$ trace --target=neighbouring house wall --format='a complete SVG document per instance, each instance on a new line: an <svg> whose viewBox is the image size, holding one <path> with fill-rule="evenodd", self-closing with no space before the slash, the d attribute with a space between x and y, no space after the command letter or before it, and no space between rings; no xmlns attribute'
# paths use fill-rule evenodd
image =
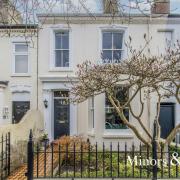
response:
<svg viewBox="0 0 180 180"><path fill-rule="evenodd" d="M43 133L44 126L43 121L42 115L40 111L36 110L29 110L23 118L20 123L16 124L1 125L0 128L0 137L1 135L5 135L9 132L10 132L11 140L11 145L17 145L15 144L19 142L17 141L28 141L30 130L31 128L33 132L33 137L34 139L38 139Z"/></svg>
<svg viewBox="0 0 180 180"><path fill-rule="evenodd" d="M44 125L42 116L40 111L36 110L29 110L23 118L20 123L16 124L1 125L0 128L0 137L4 136L4 139L9 131L10 133L11 153L11 171L22 165L27 159L27 145L29 137L30 129L32 129L33 135L33 141L36 142L41 138L44 132ZM0 145L0 152L2 147Z"/></svg>
<svg viewBox="0 0 180 180"><path fill-rule="evenodd" d="M0 28L0 63L1 61L0 70L0 81L8 81L7 85L3 88L3 106L0 111L1 112L4 110L2 108L6 108L8 109L8 115L5 119L2 114L0 112L0 125L5 124L11 124L12 122L12 110L13 112L12 106L12 102L15 101L26 101L26 100L30 101L30 109L32 110L36 110L37 108L37 39L35 34L33 34L33 30L28 33L28 30L22 29L17 29L16 31L12 29L11 30L10 36L8 36L7 31L8 33L8 29L4 30ZM24 75L19 75L13 74L13 67L14 55L13 51L14 43L19 43L21 42L26 43L26 41L29 45L28 59L29 63L29 73Z"/></svg>

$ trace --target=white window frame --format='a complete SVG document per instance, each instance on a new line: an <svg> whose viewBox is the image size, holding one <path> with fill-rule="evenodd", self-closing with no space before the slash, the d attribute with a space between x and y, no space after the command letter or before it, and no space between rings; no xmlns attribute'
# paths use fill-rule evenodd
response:
<svg viewBox="0 0 180 180"><path fill-rule="evenodd" d="M116 130L126 131L130 128L126 127L128 128L118 128L120 129L116 128L118 129L111 128L113 129L106 129L106 124L105 126L106 122L106 112L109 111L116 109L114 107L106 106L106 93L105 95L105 102L104 106L105 116L105 120L104 125L105 131L118 131ZM127 87L124 85L118 85L116 86ZM129 112L129 122L130 120L130 110ZM126 109L130 109L127 107L123 108ZM130 93L128 90L128 95Z"/></svg>
<svg viewBox="0 0 180 180"><path fill-rule="evenodd" d="M106 111L105 113L106 109L105 102L106 95L104 92L103 95L104 115L103 123L102 126L103 124L103 129L104 131L102 137L105 139L115 139L120 138L125 139L123 138L132 139L134 138L134 135L131 129L130 128L124 129L106 129L105 125L106 121ZM130 113L129 114L129 122L131 122L132 117ZM128 92L131 93L131 90Z"/></svg>
<svg viewBox="0 0 180 180"><path fill-rule="evenodd" d="M49 61L50 66L49 70L50 72L53 71L57 72L62 71L62 72L65 71L65 72L68 71L73 71L72 54L72 32L70 28L62 27L60 28L54 27L53 26L50 30L50 63ZM57 33L58 32L68 32L69 34L69 67L56 67L55 64L55 33Z"/></svg>
<svg viewBox="0 0 180 180"><path fill-rule="evenodd" d="M114 25L106 26L107 25L99 27L99 38L100 36L99 43L99 58L98 63L102 64L103 62L102 57L101 57L103 49L102 45L103 41L103 32L109 31L110 32L118 32L123 33L122 48L121 60L125 59L127 57L126 52L127 54L127 48L126 50L124 41L128 38L129 31L128 33L128 26L121 26L114 24L116 25L112 24Z"/></svg>
<svg viewBox="0 0 180 180"><path fill-rule="evenodd" d="M88 102L89 106L88 107L89 116L88 129L89 131L93 131L95 127L95 117L94 119L95 115L94 113L95 107L94 108L95 104L95 100L94 102L95 99L94 96L90 96L92 97L89 97Z"/></svg>
<svg viewBox="0 0 180 180"><path fill-rule="evenodd" d="M103 46L102 49L102 53L103 55L103 51L109 50L110 51L111 51L112 58L113 56L113 51L117 50L120 51L121 51L121 57L120 61L122 58L124 50L123 47L124 35L124 31L118 31L112 30L114 31L110 30L106 30L102 31L102 47L103 45L103 33L118 33L122 34L123 38L122 39L122 48L120 49L114 49L113 45L114 41L113 35L111 38L113 39L111 39L112 41L112 48L110 49L103 49ZM106 62L109 63L119 63L117 62L116 61L114 58L112 60L112 62Z"/></svg>
<svg viewBox="0 0 180 180"><path fill-rule="evenodd" d="M29 46L29 42L13 42L13 63L12 72L12 76L30 76L30 59ZM16 73L15 70L15 62L16 64L15 60L16 62L15 56L17 55L27 55L28 59L28 72L26 73ZM28 48L27 52L16 52L15 50L15 46L18 44L27 45L28 47Z"/></svg>

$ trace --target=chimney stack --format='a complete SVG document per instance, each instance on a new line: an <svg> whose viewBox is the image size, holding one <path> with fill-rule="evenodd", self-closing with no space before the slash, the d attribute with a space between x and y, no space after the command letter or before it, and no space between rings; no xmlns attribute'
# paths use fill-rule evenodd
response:
<svg viewBox="0 0 180 180"><path fill-rule="evenodd" d="M152 7L151 12L153 14L170 14L170 0L155 0L155 1Z"/></svg>
<svg viewBox="0 0 180 180"><path fill-rule="evenodd" d="M22 18L20 12L16 9L15 5L14 7L10 0L0 0L0 24L21 24L22 22Z"/></svg>
<svg viewBox="0 0 180 180"><path fill-rule="evenodd" d="M118 2L117 1L119 0L103 0L103 2L104 14L117 14L118 12Z"/></svg>

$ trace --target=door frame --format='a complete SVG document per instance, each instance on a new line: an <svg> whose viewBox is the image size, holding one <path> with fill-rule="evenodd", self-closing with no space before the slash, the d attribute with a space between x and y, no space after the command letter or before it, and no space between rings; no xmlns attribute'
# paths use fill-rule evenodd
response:
<svg viewBox="0 0 180 180"><path fill-rule="evenodd" d="M70 90L70 89L72 85L69 81L54 81L54 77L52 82L50 79L49 81L49 78L45 80L42 80L43 85L42 89L42 99L41 101L47 100L48 104L48 106L46 109L43 105L44 122L44 128L46 133L47 133L50 140L51 141L55 140L54 139L54 106L53 95L54 91L65 90ZM73 135L77 135L78 131L78 127L77 110L77 105L75 104L70 103L70 135L73 136ZM70 96L71 98L71 95Z"/></svg>
<svg viewBox="0 0 180 180"><path fill-rule="evenodd" d="M54 112L55 114L54 109L55 109L54 104L55 101L53 100L58 99L65 99L61 97L54 97L54 92L57 91L68 91L69 93L69 90L67 89L57 89L59 90L54 90L52 91L53 101L52 100L53 108L53 118L52 119L53 123L52 121L53 127L52 125L53 129L53 138L54 140L55 133L54 129L55 131L55 123L54 125L55 121L55 116ZM69 121L68 134L71 135L71 105L70 103L68 109L69 107L69 116L68 114L69 118Z"/></svg>

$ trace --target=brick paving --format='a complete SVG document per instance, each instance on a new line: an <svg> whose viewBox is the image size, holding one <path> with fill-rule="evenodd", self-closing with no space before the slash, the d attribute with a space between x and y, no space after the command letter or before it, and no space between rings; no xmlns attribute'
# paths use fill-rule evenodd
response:
<svg viewBox="0 0 180 180"><path fill-rule="evenodd" d="M38 174L39 177L44 177L45 161L45 157L43 152L40 152L38 158L38 170L37 167L37 156L34 157L34 175L36 178ZM25 175L25 174L27 170L27 164L24 164L24 165L17 169L13 172L12 173L7 179L10 180L25 180L28 178ZM51 150L50 148L47 149L46 158L46 176L51 176L52 170L52 153L47 153L52 151ZM53 171L58 165L59 161L59 157L58 153L54 153L53 156ZM55 151L57 147L55 147L54 149Z"/></svg>

